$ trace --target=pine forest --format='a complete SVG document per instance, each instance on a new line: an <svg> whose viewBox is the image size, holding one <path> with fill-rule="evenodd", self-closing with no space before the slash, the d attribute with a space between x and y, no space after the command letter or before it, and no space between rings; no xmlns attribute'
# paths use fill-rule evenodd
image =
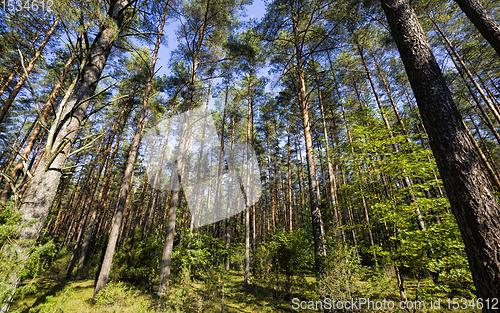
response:
<svg viewBox="0 0 500 313"><path fill-rule="evenodd" d="M498 312L500 305L500 0L360 0L1 0L0 11L0 312L448 312Z"/></svg>

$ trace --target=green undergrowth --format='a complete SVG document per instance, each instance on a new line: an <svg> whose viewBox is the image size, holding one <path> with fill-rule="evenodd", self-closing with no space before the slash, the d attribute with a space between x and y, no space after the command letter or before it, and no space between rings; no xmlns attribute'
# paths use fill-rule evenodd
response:
<svg viewBox="0 0 500 313"><path fill-rule="evenodd" d="M93 295L95 270L89 266L81 281L64 280L70 253L69 249L61 250L58 258L53 258L50 266L40 267L39 275L33 275L24 279L18 291L10 311L19 313L98 312L269 312L302 312L293 308L294 301L314 302L320 299L329 299L342 302L363 298L378 301L387 300L399 304L401 297L397 282L394 265L387 259L379 258L379 265L362 265L363 254L371 252L359 251L353 247L333 241L328 243L329 251L324 261L325 277L319 278L313 274L314 263L312 237L310 233L301 230L293 232L277 231L251 253L251 278L249 286L243 283L244 245L234 244L230 251L230 271L225 271L222 246L207 235L200 234L187 238L175 247L173 256L171 282L167 296L159 299L155 295L158 259L146 256L156 255L157 245L154 241L135 242L131 241L124 244L117 254L109 283L94 302ZM447 298L472 299L473 295L464 280L468 276L442 270L439 284L435 285L429 272L422 269L402 266L400 270L405 282L408 300L430 302L441 298L442 310L400 310L400 312L446 312ZM479 312L470 307L460 312ZM357 311L352 310L348 312L371 312L366 309ZM28 284L32 288L22 288Z"/></svg>
<svg viewBox="0 0 500 313"><path fill-rule="evenodd" d="M214 281L206 281L190 280L186 282L181 280L171 285L169 295L164 299L157 299L151 292L147 292L131 284L122 282L110 282L94 303L92 299L94 284L94 280L71 281L67 282L46 278L39 278L34 282L38 287L35 293L16 298L9 312L24 313L80 312L84 313L103 312L207 312L303 312L292 308L292 299L297 298L303 301L318 301L318 288L313 287L317 284L315 277L305 276L304 289L297 289L291 294L280 293L270 281L256 278L252 281L250 286L245 286L243 282L243 272L231 271L222 277L213 274ZM372 301L385 299L400 303L399 294L395 280L390 271L383 271L376 274L372 273L352 283L349 287L351 293L345 297L357 298L362 297L369 297ZM410 301L416 299L415 289L424 283L413 279L407 281L407 290ZM446 312L446 293L437 293L436 296L441 298L442 310L413 310L400 312ZM332 285L331 291L339 292L342 281ZM472 310L461 310L461 312L480 312ZM326 295L333 299L334 293ZM367 310L357 312L369 312Z"/></svg>
<svg viewBox="0 0 500 313"><path fill-rule="evenodd" d="M291 312L291 303L282 299L274 299L271 291L266 287L258 283L253 283L248 287L243 284L243 274L232 271L228 274L226 283L216 288L210 288L206 283L195 281L188 285L180 284L175 284L171 286L169 294L165 299L158 299L152 295L130 284L122 282L110 282L105 289L97 298L95 303L92 299L94 284L93 280L62 282L40 278L36 283L38 287L35 293L16 298L9 312L24 313L75 312L89 313L101 312L221 312L223 307L224 312ZM213 289L217 289L215 295Z"/></svg>

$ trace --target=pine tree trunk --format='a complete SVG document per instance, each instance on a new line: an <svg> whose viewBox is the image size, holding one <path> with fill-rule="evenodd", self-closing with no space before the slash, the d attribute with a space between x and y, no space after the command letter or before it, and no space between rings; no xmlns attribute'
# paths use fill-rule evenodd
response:
<svg viewBox="0 0 500 313"><path fill-rule="evenodd" d="M305 82L301 78L303 87L301 91L301 111L303 122L304 134L306 150L306 156L308 168L309 188L310 203L312 215L312 219L315 248L315 262L316 270L320 273L322 273L323 269L322 259L326 256L326 252L324 244L324 236L323 223L319 206L320 198L317 176L315 160L313 149L313 145L309 115L307 102L305 100L306 96L305 87Z"/></svg>
<svg viewBox="0 0 500 313"><path fill-rule="evenodd" d="M95 224L97 215L97 209L94 209L90 220L88 229L87 229L82 247L82 250L80 254L77 270L75 279L78 280L82 277L81 276L85 260L87 254Z"/></svg>
<svg viewBox="0 0 500 313"><path fill-rule="evenodd" d="M196 35L198 40L193 40L194 45L192 53L191 75L189 81L188 88L184 104L184 110L187 115L181 126L181 135L178 150L178 154L172 179L177 175L178 182L182 184L181 179L184 168L184 155L187 150L186 148L191 144L186 142L185 134L188 129L189 110L191 110L195 88L195 80L199 64L198 61L198 54L201 50L203 41L205 37L206 26L206 21L209 11L210 1L207 1L205 11L199 28ZM175 231L177 210L180 204L180 190L174 190L171 197L167 227L167 234L160 264L159 282L157 294L160 297L165 296L168 290L171 267L171 261Z"/></svg>
<svg viewBox="0 0 500 313"><path fill-rule="evenodd" d="M31 133L38 121L37 117L26 133L23 139L17 148L13 148L15 149L12 153L11 157L10 157L6 159L11 159L10 160L5 167L1 172L6 173L10 170L10 168L16 159L18 154L20 153L20 150L29 138L30 133ZM26 121L26 119L25 119L22 126L21 125L20 130L12 146L12 147L16 147L17 146L17 142ZM10 183L7 181L5 188L12 188L9 183L16 184L15 183L15 181L11 180L10 179ZM3 205L8 199L4 201L0 201L0 205ZM0 175L0 184L4 176ZM22 162L22 159L18 162Z"/></svg>
<svg viewBox="0 0 500 313"><path fill-rule="evenodd" d="M253 205L249 205L251 200L252 202L251 195L246 195L247 207L245 214L245 259L244 280L244 284L249 285L250 283L250 212ZM252 64L250 64L249 82L248 89L248 96L247 103L248 101L247 116L247 157L248 165L249 167L250 154L252 142L252 117L253 113L252 108L252 77L253 73L252 69ZM247 188L251 188L251 184L250 180L251 172L247 170L246 184Z"/></svg>
<svg viewBox="0 0 500 313"><path fill-rule="evenodd" d="M500 122L500 114L496 108L496 106L492 103L478 83L454 47L445 34L439 26L429 14L428 15L429 19L431 20L438 31L443 38L449 48L452 52L456 59L462 67L465 72L477 90L492 112L496 119L499 124Z"/></svg>
<svg viewBox="0 0 500 313"><path fill-rule="evenodd" d="M477 0L454 0L458 5L483 36L491 45L495 49L496 53L500 56L500 25L487 11Z"/></svg>
<svg viewBox="0 0 500 313"><path fill-rule="evenodd" d="M478 298L489 299L500 297L500 262L498 258L500 242L500 210L490 183L482 169L464 125L429 44L415 13L406 0L381 0L381 4L387 18L390 29L399 51L415 96L429 139L451 206L463 238L466 252L476 288ZM486 313L494 310L484 309Z"/></svg>
<svg viewBox="0 0 500 313"><path fill-rule="evenodd" d="M21 76L11 92L9 96L5 101L0 109L0 123L1 123L22 87L22 86L33 68L36 62L39 58L42 53L52 34L55 30L61 18L57 16L50 29L46 34L44 39L33 57L28 64L23 70L25 71Z"/></svg>
<svg viewBox="0 0 500 313"><path fill-rule="evenodd" d="M329 178L330 192L332 201L331 205L333 206L334 220L334 228L337 230L339 226L339 221L337 205L336 184L336 180L331 159L332 155L330 151L329 140L327 132L327 128L326 123L325 114L322 97L320 86L319 78L315 68L316 81L318 92L319 101L320 105L322 122L323 126L323 134L325 139L325 143L326 153Z"/></svg>
<svg viewBox="0 0 500 313"><path fill-rule="evenodd" d="M384 88L389 99L394 112L399 124L401 127L402 133L405 135L407 142L411 142L410 138L407 136L408 134L407 130L402 118L396 105L396 103L392 95L392 93L390 89L390 86L385 77L381 68L374 55L372 55L375 64L380 77L384 86Z"/></svg>
<svg viewBox="0 0 500 313"><path fill-rule="evenodd" d="M89 104L86 100L93 95L117 34L116 26L111 24L104 24L95 38L93 47L82 70L80 79L76 85L73 93L62 110L62 118L53 129L59 131L52 135L53 142L49 142L43 157L33 176L30 187L20 209L22 213L22 223L34 222L20 231L21 244L16 248L22 263L28 259L27 251L31 245L28 241L37 239L42 228L57 191L64 165L74 142L75 136ZM111 18L115 21L116 25L120 26L124 16L122 10L128 6L128 0L122 0L114 4L109 13ZM17 273L12 273L9 279L9 284L6 289L11 292L0 312L7 312L14 293L19 283L19 277Z"/></svg>
<svg viewBox="0 0 500 313"><path fill-rule="evenodd" d="M495 138L500 145L500 135L488 114L483 107L480 101L472 88L470 84L467 80L461 68L457 63L453 54L447 46L446 49L450 57L453 62L455 67L459 73L471 96L476 104L477 108L479 109L481 113L480 117L488 127L495 137Z"/></svg>
<svg viewBox="0 0 500 313"><path fill-rule="evenodd" d="M467 126L464 121L464 125L468 135L476 151L486 170L490 178L490 180L493 186L495 186L499 191L500 189L500 180L496 173L493 169L485 155Z"/></svg>
<svg viewBox="0 0 500 313"><path fill-rule="evenodd" d="M79 37L76 47L72 52L65 65L62 72L54 86L50 95L40 111L38 117L38 121L33 124L36 124L25 147L21 153L21 158L29 156L34 145L43 129L42 125L46 125L46 121L50 113L54 102L68 73L80 47L81 37ZM7 183L0 197L0 205L5 203L9 198L12 193L11 185ZM15 183L22 173L23 165L22 161L19 161L14 168L11 177Z"/></svg>
<svg viewBox="0 0 500 313"><path fill-rule="evenodd" d="M288 227L289 231L293 231L293 215L292 194L292 180L291 159L291 149L290 132L289 127L290 121L288 117L287 119L287 123L286 127L287 135L287 149L288 155L287 153L288 173L288 177L287 181L288 185L288 192L287 190L288 199L289 223Z"/></svg>
<svg viewBox="0 0 500 313"><path fill-rule="evenodd" d="M232 217L230 216L226 219L225 226L225 268L228 272L230 268L230 257L229 252L231 240L231 235ZM229 166L228 191L228 197L229 201L228 206L228 215L232 207L233 198L232 195L232 188L233 166ZM231 139L230 152L234 151L233 150L235 135L235 119L233 114L231 120L232 120L231 130L232 128ZM229 162L230 165L235 162ZM239 208L239 202L237 206Z"/></svg>
<svg viewBox="0 0 500 313"><path fill-rule="evenodd" d="M304 189L306 188L304 185L304 180L305 182L304 176L303 165L302 167L303 162L300 147L299 140L298 137L295 143L296 153L299 157L300 170L299 181L299 187L301 198L300 196L301 204L301 208L303 208L305 204L304 193Z"/></svg>
<svg viewBox="0 0 500 313"><path fill-rule="evenodd" d="M85 204L85 210L80 228L79 228L75 245L69 264L66 277L68 280L70 277L77 258L77 254L79 250L86 223L90 210L92 206L94 197L100 180L100 177L106 163L107 158L111 150L112 143L120 122L125 110L125 106L120 112L114 123L113 123L107 145L103 152L101 154L101 147L97 148L98 154L102 159L99 163L99 165L95 173L90 191L88 198ZM105 137L102 138L101 145L104 143ZM95 209L94 212L92 216L96 215L95 214Z"/></svg>
<svg viewBox="0 0 500 313"><path fill-rule="evenodd" d="M167 1L163 9L159 30L156 41L149 68L149 73L145 88L144 96L142 100L142 105L127 160L126 166L121 185L116 206L112 220L108 243L101 268L94 291L93 298L106 286L111 268L114 254L123 218L123 214L130 185L138 153L143 130L147 118L148 102L152 87L152 83L155 73L155 67L162 36L162 32L166 19L169 3L171 1Z"/></svg>
<svg viewBox="0 0 500 313"><path fill-rule="evenodd" d="M203 159L204 149L206 130L206 120L208 112L210 96L212 80L213 76L213 71L212 71L209 78L207 97L204 116L203 126L202 131L202 135L200 141L200 146L199 150L198 161L195 178L195 185L199 185L199 180L201 176L201 168ZM194 229L194 224L195 216L191 216L189 233L192 234ZM194 196L193 202L195 207L198 199L199 190L194 190Z"/></svg>
<svg viewBox="0 0 500 313"><path fill-rule="evenodd" d="M10 68L10 73L5 82L3 80L4 79L2 76L2 81L0 83L0 96L2 96L5 90L13 79L17 73L18 70L20 66L20 63ZM31 40L30 44L26 50L27 51L31 50L33 46L36 42L40 35L41 34L37 32L32 40Z"/></svg>
<svg viewBox="0 0 500 313"><path fill-rule="evenodd" d="M468 116L471 121L481 142L482 148L483 146L487 153L492 166L493 166L495 175L498 177L500 182L500 176L497 165L487 144L483 138L480 131L478 126L473 118L469 112Z"/></svg>

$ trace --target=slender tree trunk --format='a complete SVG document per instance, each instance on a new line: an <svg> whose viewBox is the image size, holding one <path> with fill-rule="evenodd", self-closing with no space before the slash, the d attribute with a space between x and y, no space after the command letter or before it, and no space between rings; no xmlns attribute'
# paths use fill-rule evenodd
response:
<svg viewBox="0 0 500 313"><path fill-rule="evenodd" d="M500 114L496 108L496 107L490 100L478 83L454 47L445 34L439 26L428 13L429 20L430 19L442 37L445 41L449 49L452 51L455 58L459 63L475 87L478 91L482 98L490 109L495 117L498 123L500 123ZM499 31L500 33L500 28ZM500 41L500 36L499 39Z"/></svg>
<svg viewBox="0 0 500 313"><path fill-rule="evenodd" d="M461 67L459 65L455 59L455 56L449 47L445 46L446 49L450 57L453 62L455 67L459 73L471 96L476 104L477 108L479 109L481 113L480 117L491 131L495 137L495 138L500 145L500 135L488 114L483 107L481 103L476 94L472 88L469 82L466 78Z"/></svg>
<svg viewBox="0 0 500 313"><path fill-rule="evenodd" d="M293 215L292 194L292 180L291 159L291 149L290 132L289 127L290 121L288 117L287 119L287 123L286 127L287 135L287 148L288 156L287 154L288 172L288 180L287 178L288 188L287 192L288 196L289 226L289 231L293 231Z"/></svg>
<svg viewBox="0 0 500 313"><path fill-rule="evenodd" d="M109 9L109 14L116 24L110 23L103 24L96 37L92 49L88 55L87 61L82 67L81 75L76 85L72 97L67 93L60 106L61 119L54 122L48 141L45 153L33 176L30 187L20 209L22 213L22 223L34 222L22 229L19 237L22 243L16 248L22 263L28 259L27 251L32 243L28 241L37 239L42 228L57 191L64 166L75 139L76 134L90 101L86 101L93 95L98 83L114 42L117 37L117 24L120 28L124 15L123 10L129 5L128 0L122 0L114 3L113 7ZM1 312L7 312L14 293L19 283L18 273L12 273L6 290L10 290Z"/></svg>
<svg viewBox="0 0 500 313"><path fill-rule="evenodd" d="M310 208L312 216L312 225L315 250L315 269L320 275L324 275L323 260L326 256L323 222L319 205L320 201L320 197L313 146L311 130L311 122L309 116L309 109L307 101L307 95L305 82L305 78L303 70L301 49L299 40L297 20L295 16L292 17L296 58L297 64L297 79L299 80L300 88L298 96L302 118L306 150L309 182Z"/></svg>
<svg viewBox="0 0 500 313"><path fill-rule="evenodd" d="M197 32L197 40L192 41L195 43L191 67L191 75L184 104L184 110L187 114L181 126L181 135L178 149L178 153L175 165L174 173L172 179L176 176L181 186L181 179L184 168L184 161L186 149L190 144L186 142L185 134L188 129L189 115L189 111L192 105L195 88L195 80L199 64L198 59L198 54L201 50L202 44L205 36L206 26L206 21L209 11L210 1L207 1L205 11L199 28ZM157 294L160 297L165 296L168 290L171 267L171 261L175 232L177 210L180 204L180 185L178 189L173 191L170 203L169 213L166 232L167 232L165 243L160 264L159 282Z"/></svg>
<svg viewBox="0 0 500 313"><path fill-rule="evenodd" d="M209 78L208 89L205 109L203 125L202 131L202 135L200 141L200 146L198 158L198 162L196 172L195 179L195 183L196 187L199 183L199 180L201 176L201 169L203 158L205 140L206 130L206 120L208 112L212 80L213 76L213 71L212 71ZM192 216L190 223L190 234L193 234L195 216ZM194 197L193 203L196 205L198 198L199 190L194 190ZM203 196L202 199L203 202Z"/></svg>
<svg viewBox="0 0 500 313"><path fill-rule="evenodd" d="M160 264L159 285L157 294L161 297L165 296L168 290L171 267L171 260L174 241L176 221L177 211L180 204L180 191L181 185L179 189L173 190L170 205L166 232L167 234ZM185 135L188 128L188 117L181 125L181 135L178 150L178 155L176 161L174 174L182 185L181 178L183 175L184 159L184 155L187 145ZM188 89L190 89L188 97L185 104L186 112L191 108L192 94L194 90L194 80Z"/></svg>
<svg viewBox="0 0 500 313"><path fill-rule="evenodd" d="M500 297L500 261L498 257L500 242L500 210L490 183L482 169L464 125L429 44L415 13L406 0L381 0L382 7L386 15L390 29L402 59L418 105L424 124L429 136L429 142L436 159L451 206L463 238L466 252L476 288L478 298L489 299ZM482 309L487 313L494 310Z"/></svg>
<svg viewBox="0 0 500 313"><path fill-rule="evenodd" d="M51 111L54 102L65 80L67 75L80 47L81 37L79 37L76 47L72 52L65 65L62 72L54 86L51 93L42 108L34 125L36 124L25 147L21 153L21 158L28 157L32 149L43 129L42 126L46 126L46 121ZM14 182L18 179L22 172L23 166L22 159L16 165L11 173L11 177ZM5 203L11 195L12 191L10 184L6 184L0 198L0 205Z"/></svg>
<svg viewBox="0 0 500 313"><path fill-rule="evenodd" d="M8 111L22 87L22 86L33 68L36 62L39 58L42 53L44 48L48 42L52 34L55 30L61 18L57 16L48 32L46 34L44 39L33 57L28 64L23 70L25 71L21 76L11 92L7 100L5 101L0 109L0 124L3 120Z"/></svg>
<svg viewBox="0 0 500 313"><path fill-rule="evenodd" d="M230 258L229 251L231 240L231 235L232 217L230 216L226 219L225 226L225 268L228 272L230 268ZM229 163L229 173L228 184L229 188L228 193L228 201L229 199L228 208L228 215L231 209L233 200L232 193L233 192L232 187L232 180L233 168L232 164L235 163L230 160ZM233 155L233 150L235 135L235 119L233 114L232 119L231 127L232 133L231 132L230 159Z"/></svg>
<svg viewBox="0 0 500 313"><path fill-rule="evenodd" d="M304 190L306 187L304 186L305 182L304 176L303 165L302 167L303 162L300 147L299 139L297 138L295 142L296 153L299 157L300 170L299 181L299 188L301 196L301 207L303 208L305 204L304 194Z"/></svg>
<svg viewBox="0 0 500 313"><path fill-rule="evenodd" d="M406 141L411 142L410 138L407 136L408 134L406 127L397 107L394 99L391 92L389 83L388 83L384 74L381 67L377 61L374 54L372 57L375 64L380 77L381 78L388 97L389 99L394 112L400 126L403 134L406 136Z"/></svg>
<svg viewBox="0 0 500 313"><path fill-rule="evenodd" d="M169 1L167 1L163 9L162 16L155 46L152 56L148 78L145 88L144 96L142 100L142 105L139 117L136 125L136 129L132 140L124 174L123 176L115 211L113 216L109 239L104 258L95 288L93 297L95 298L99 291L105 288L109 275L122 221L123 219L123 214L135 164L139 150L140 143L144 126L147 118L148 102L152 87L152 83L155 73L155 67L162 36L162 31L164 27L168 9Z"/></svg>
<svg viewBox="0 0 500 313"><path fill-rule="evenodd" d="M500 180L496 173L488 161L487 157L484 154L482 150L479 146L474 137L465 123L464 124L465 128L476 151L480 159L483 163L486 170L489 175L492 185L498 189L496 190L500 190Z"/></svg>
<svg viewBox="0 0 500 313"><path fill-rule="evenodd" d="M493 166L495 174L499 179L500 181L500 176L497 165L487 144L483 138L483 137L478 126L470 113L468 115L470 120L473 125L480 140L482 145L486 151L491 162L492 167ZM476 113L477 115L477 111L475 111Z"/></svg>
<svg viewBox="0 0 500 313"><path fill-rule="evenodd" d="M247 286L250 284L250 212L253 205L250 204L252 200L252 195L246 195L247 207L245 214L245 261L244 278L244 282ZM249 81L248 89L247 128L247 166L250 166L250 154L252 142L252 117L253 113L252 108L252 79L253 71L252 64L250 64ZM252 175L251 171L246 170L247 175L246 180L246 184L247 188L252 189L250 180Z"/></svg>
<svg viewBox="0 0 500 313"><path fill-rule="evenodd" d="M102 153L100 147L97 150L99 155L103 157L96 171L85 206L85 211L83 215L83 219L82 224L78 231L75 247L74 247L72 256L71 256L68 268L66 278L70 278L75 264L77 259L77 254L80 247L82 237L90 210L92 206L94 197L97 190L98 184L100 180L100 177L106 163L107 158L111 150L112 143L117 130L119 126L120 121L126 109L125 106L120 112L118 116L112 126L110 135L106 147ZM103 137L101 145L105 142ZM95 209L92 217L96 214ZM80 254L83 255L83 252Z"/></svg>
<svg viewBox="0 0 500 313"><path fill-rule="evenodd" d="M398 286L398 288L400 292L401 299L405 302L409 301L408 300L407 297L405 284L404 281L403 276L402 276L398 266L395 265L394 268L396 274Z"/></svg>
<svg viewBox="0 0 500 313"><path fill-rule="evenodd" d="M10 170L10 168L16 159L19 152L22 147L26 142L28 139L31 132L35 126L38 121L37 117L26 133L23 139L17 148L13 148L15 149L12 153L11 157L6 159L10 159L10 160L5 167L1 172L6 173ZM16 147L17 146L17 142L26 121L26 119L25 119L22 126L21 125L20 130L12 146L12 147ZM11 180L10 179L10 183L7 181L5 188L11 188L13 187L9 184L11 183L15 184L15 181ZM3 202L0 197L0 205L3 205L8 199L4 201ZM0 174L0 184L2 180L3 180L4 176ZM17 162L27 161L25 159L21 158L21 160ZM7 187L8 184L9 186Z"/></svg>
<svg viewBox="0 0 500 313"><path fill-rule="evenodd" d="M332 155L330 149L326 123L325 113L323 104L321 91L319 77L315 68L315 73L318 92L323 128L323 133L325 140L326 153L329 178L330 190L332 201L331 205L333 206L334 220L334 226L338 234L339 221L338 210L337 208L336 180L331 159Z"/></svg>
<svg viewBox="0 0 500 313"><path fill-rule="evenodd" d="M18 64L10 68L10 73L5 82L3 81L4 77L0 83L0 97L1 95L2 97L3 93L15 76L20 66L20 64ZM36 42L40 35L41 34L37 32L34 37L31 41L26 51L29 51L33 46Z"/></svg>

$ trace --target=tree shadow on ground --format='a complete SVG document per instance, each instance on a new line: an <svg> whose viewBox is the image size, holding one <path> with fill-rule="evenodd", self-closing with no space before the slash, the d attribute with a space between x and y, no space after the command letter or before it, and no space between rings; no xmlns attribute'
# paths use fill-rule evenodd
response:
<svg viewBox="0 0 500 313"><path fill-rule="evenodd" d="M67 286L68 282L67 280L57 281L51 279L45 278L40 280L36 282L37 290L42 291L35 294L35 295L36 299L32 305L27 305L27 302L22 303L18 309L22 309L21 313L29 313L29 310L41 304L46 302L48 296L55 296L58 292L62 291ZM25 298L31 298L30 296Z"/></svg>
<svg viewBox="0 0 500 313"><path fill-rule="evenodd" d="M291 304L287 299L291 296L283 294L283 292L272 287L262 286L258 284L252 284L248 285L242 282L236 285L234 291L230 296L232 304L237 303L245 304L247 306L259 307L263 312L267 312L264 308L269 308L273 312L293 312ZM227 305L235 312L246 312L246 311L235 307L234 305Z"/></svg>

